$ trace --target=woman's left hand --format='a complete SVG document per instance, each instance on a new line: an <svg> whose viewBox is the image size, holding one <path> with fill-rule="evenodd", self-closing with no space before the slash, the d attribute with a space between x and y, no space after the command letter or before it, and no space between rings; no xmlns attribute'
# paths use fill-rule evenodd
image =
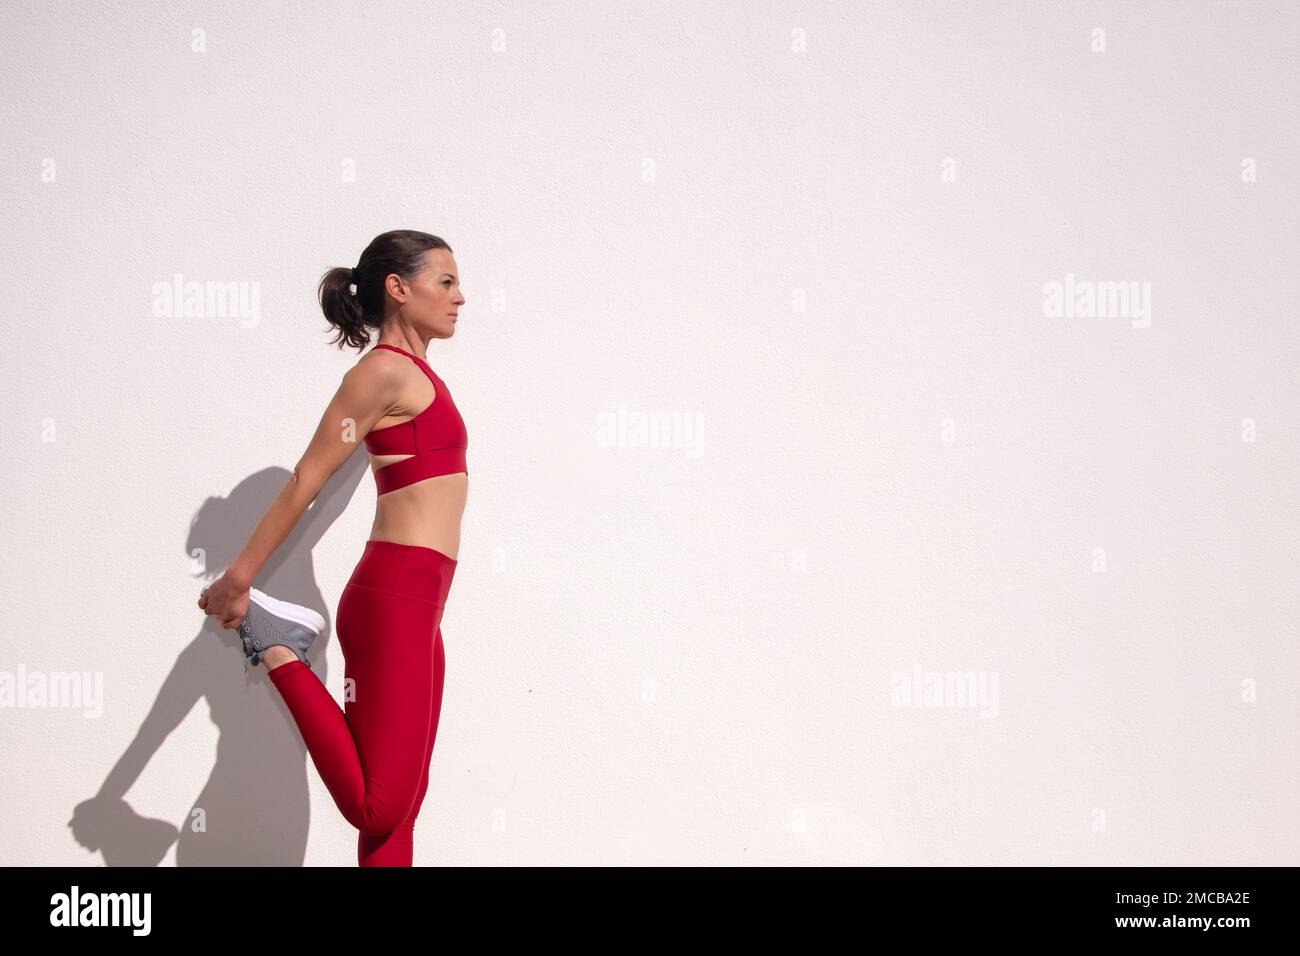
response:
<svg viewBox="0 0 1300 956"><path fill-rule="evenodd" d="M232 629L237 627L246 615L250 596L250 588L230 579L229 574L224 574L210 585L203 589L197 603L208 615L216 615L221 622L224 629Z"/></svg>

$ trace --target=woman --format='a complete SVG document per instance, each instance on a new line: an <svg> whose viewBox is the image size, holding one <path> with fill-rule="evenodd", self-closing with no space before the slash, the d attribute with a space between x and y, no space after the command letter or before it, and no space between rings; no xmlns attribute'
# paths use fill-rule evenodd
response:
<svg viewBox="0 0 1300 956"><path fill-rule="evenodd" d="M287 485L266 512L235 561L199 598L199 606L233 629L249 615L250 585L334 472L348 460L361 436L370 454L379 497L370 537L341 597L334 624L345 660L346 704L341 708L290 641L276 643L274 631L263 633L260 658L299 727L310 755L341 813L359 832L358 861L361 866L412 866L413 826L428 785L428 771L441 705L445 663L440 622L457 561L461 520L467 496L466 430L449 392L424 358L428 340L451 338L463 298L451 249L441 238L405 229L378 235L364 251L355 269L332 268L319 283L319 300L327 320L339 331L335 342L363 349L376 329L378 343L347 372Z"/></svg>

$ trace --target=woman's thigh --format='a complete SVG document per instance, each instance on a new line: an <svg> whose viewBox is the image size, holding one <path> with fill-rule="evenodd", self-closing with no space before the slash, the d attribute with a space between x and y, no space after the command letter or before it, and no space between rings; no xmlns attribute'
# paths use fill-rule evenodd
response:
<svg viewBox="0 0 1300 956"><path fill-rule="evenodd" d="M406 813L424 785L431 730L436 724L441 695L440 651L436 639L443 608L411 597L350 584L343 593L336 618L336 632L345 661L344 684L344 711L358 750L371 812Z"/></svg>

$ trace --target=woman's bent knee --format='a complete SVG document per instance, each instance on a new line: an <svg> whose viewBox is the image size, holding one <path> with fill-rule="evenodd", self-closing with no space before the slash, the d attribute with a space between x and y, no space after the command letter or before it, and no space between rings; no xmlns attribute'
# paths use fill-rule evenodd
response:
<svg viewBox="0 0 1300 956"><path fill-rule="evenodd" d="M383 810L372 812L368 809L363 813L357 827L360 832L370 836L384 836L400 828L408 819L408 811L405 807L399 812L387 810Z"/></svg>

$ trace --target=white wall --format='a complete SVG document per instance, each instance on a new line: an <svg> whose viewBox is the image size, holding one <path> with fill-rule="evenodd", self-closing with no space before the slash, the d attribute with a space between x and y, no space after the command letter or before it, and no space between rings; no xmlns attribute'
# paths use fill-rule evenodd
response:
<svg viewBox="0 0 1300 956"><path fill-rule="evenodd" d="M355 833L340 817L262 668L245 678L232 634L204 626L194 548L215 568L234 555L294 464L353 354L332 348L314 297L317 279L388 228L422 228L451 242L468 296L455 339L429 347L468 424L471 486L457 576L443 624L448 673L431 786L416 831L416 864L1298 864L1297 645L1297 118L1300 9L1289 3L674 4L374 3L98 4L17 2L0 37L3 84L3 449L0 668L12 684L74 671L103 681L98 711L9 699L1 715L0 863L255 862L355 865ZM371 526L374 480L348 468L260 586L332 613ZM176 276L257 290L257 310L243 317L154 315L154 286ZM1049 316L1044 286L1068 279L1080 287L1119 281L1150 290L1149 312ZM975 675L986 697L907 707L912 673ZM604 421L672 415L689 430L647 447ZM344 662L329 634L326 682L340 695Z"/></svg>

